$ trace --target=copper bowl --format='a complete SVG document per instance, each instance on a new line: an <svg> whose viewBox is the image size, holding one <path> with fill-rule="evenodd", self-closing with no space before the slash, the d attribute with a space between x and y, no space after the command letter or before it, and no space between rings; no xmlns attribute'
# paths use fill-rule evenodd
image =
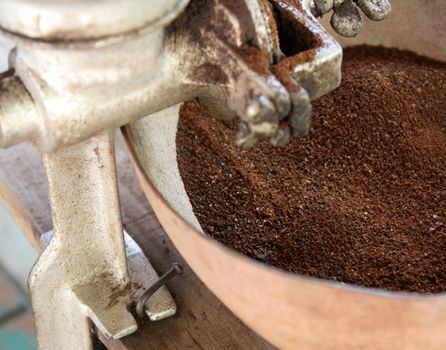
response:
<svg viewBox="0 0 446 350"><path fill-rule="evenodd" d="M162 225L177 248L195 272L213 293L246 324L263 337L281 349L393 349L446 349L446 294L424 295L413 293L389 292L377 289L366 288L313 278L286 272L258 262L235 252L203 234L186 193L177 167L175 141L179 106L169 109L143 119L127 127L126 136L141 183L148 198ZM356 40L338 38L342 45L363 43L408 49L441 61L446 61L446 6L443 0L392 0L392 14L386 21L378 23L367 22Z"/></svg>

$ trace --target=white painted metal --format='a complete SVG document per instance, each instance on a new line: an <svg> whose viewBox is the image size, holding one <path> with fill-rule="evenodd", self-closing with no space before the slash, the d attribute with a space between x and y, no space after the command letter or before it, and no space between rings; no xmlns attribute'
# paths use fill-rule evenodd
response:
<svg viewBox="0 0 446 350"><path fill-rule="evenodd" d="M40 349L92 349L89 318L94 322L97 327L109 337L120 338L135 331L137 327L137 323L126 307L130 302L126 288L130 287L130 280L127 269L116 181L112 133L106 133L76 145L44 156L44 163L49 179L49 188L54 226L54 236L34 267L29 278L29 286Z"/></svg>
<svg viewBox="0 0 446 350"><path fill-rule="evenodd" d="M136 303L144 292L146 290L156 282L159 276L144 253L138 245L127 232L124 231L124 238L129 275L132 283L132 288L129 292L129 296L132 301ZM146 314L150 321L158 321L175 315L177 309L174 301L170 293L167 288L163 286L149 298L146 304ZM53 231L49 231L41 236L40 240L43 248L48 246L53 236Z"/></svg>
<svg viewBox="0 0 446 350"><path fill-rule="evenodd" d="M24 36L41 40L67 40L96 39L126 33L147 27L151 29L163 26L176 17L186 6L189 0L38 0L1 0L0 27L4 29Z"/></svg>

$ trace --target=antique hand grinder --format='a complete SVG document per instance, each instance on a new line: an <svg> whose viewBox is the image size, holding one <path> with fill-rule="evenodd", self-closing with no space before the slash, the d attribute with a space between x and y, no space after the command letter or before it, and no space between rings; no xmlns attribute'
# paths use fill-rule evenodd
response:
<svg viewBox="0 0 446 350"><path fill-rule="evenodd" d="M65 0L2 0L0 4L0 28L16 45L9 58L10 69L0 77L0 145L5 148L24 141L31 141L41 151L48 180L55 235L31 272L29 283L40 349L91 349L90 320L108 337L119 338L136 331L137 324L130 310L134 299L131 270L142 270L154 274L145 258L128 267L119 208L113 144L114 129L184 101L195 98L209 115L220 118L241 117L240 130L236 142L242 148L250 147L260 140L269 140L275 145L286 144L290 136L303 136L308 132L311 110L310 101L339 86L342 49L324 30L315 18L333 10L331 23L337 32L346 36L355 36L362 25L358 7L372 20L384 19L390 11L388 0L151 0L111 0L105 1ZM168 292L158 296L168 303L168 310L158 310L158 318L169 316L174 308Z"/></svg>

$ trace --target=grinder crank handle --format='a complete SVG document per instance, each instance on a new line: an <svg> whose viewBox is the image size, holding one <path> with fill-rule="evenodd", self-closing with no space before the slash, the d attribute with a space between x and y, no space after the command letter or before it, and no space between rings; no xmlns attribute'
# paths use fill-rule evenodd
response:
<svg viewBox="0 0 446 350"><path fill-rule="evenodd" d="M391 5L389 0L313 0L311 3L312 11L315 16L320 17L332 10L333 10L333 14L331 18L331 25L338 34L348 37L353 37L358 34L362 26L362 19L358 7L359 7L368 18L375 21L379 21L387 18L391 11Z"/></svg>

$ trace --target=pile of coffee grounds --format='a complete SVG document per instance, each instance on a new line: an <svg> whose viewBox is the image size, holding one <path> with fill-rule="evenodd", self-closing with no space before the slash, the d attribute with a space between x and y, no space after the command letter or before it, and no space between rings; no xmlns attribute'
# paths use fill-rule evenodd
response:
<svg viewBox="0 0 446 350"><path fill-rule="evenodd" d="M224 122L205 117L195 103L189 102L182 106L177 138L178 161L181 175L197 217L205 232L224 244L265 263L290 271L315 277L388 290L433 293L446 291L446 64L420 57L410 52L377 47L360 46L344 50L343 82L337 90L313 102L312 128L308 136L300 139L294 138L286 147L276 148L265 142L248 151L240 151L234 145L238 121Z"/></svg>

